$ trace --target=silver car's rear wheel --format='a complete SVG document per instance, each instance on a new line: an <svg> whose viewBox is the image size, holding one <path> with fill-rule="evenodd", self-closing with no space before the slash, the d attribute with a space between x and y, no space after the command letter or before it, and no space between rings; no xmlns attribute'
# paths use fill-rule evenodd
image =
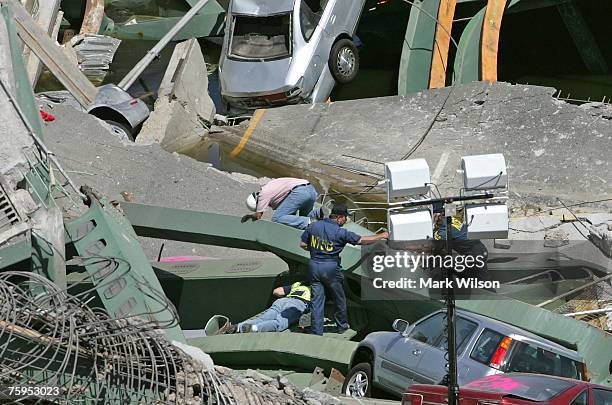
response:
<svg viewBox="0 0 612 405"><path fill-rule="evenodd" d="M348 396L361 398L362 397L370 397L372 388L371 383L372 373L370 364L366 363L359 363L350 370L344 382L342 392Z"/></svg>
<svg viewBox="0 0 612 405"><path fill-rule="evenodd" d="M357 49L351 40L344 38L337 41L333 46L330 53L329 66L331 72L335 80L340 83L347 83L353 80L357 75L359 67L359 55Z"/></svg>

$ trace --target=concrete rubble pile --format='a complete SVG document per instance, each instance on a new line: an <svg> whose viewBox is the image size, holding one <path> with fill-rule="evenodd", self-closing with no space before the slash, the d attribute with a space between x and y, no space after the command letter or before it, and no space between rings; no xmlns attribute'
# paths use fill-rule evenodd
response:
<svg viewBox="0 0 612 405"><path fill-rule="evenodd" d="M342 401L328 394L312 390L307 388L303 390L299 389L286 378L279 376L276 378L269 377L253 370L247 370L244 372L239 372L225 367L217 366L214 368L220 375L229 378L225 381L225 385L232 394L235 401L239 404L255 405L256 404L272 404L276 405L287 404L330 405L342 404Z"/></svg>
<svg viewBox="0 0 612 405"><path fill-rule="evenodd" d="M47 109L56 115L56 120L45 125L45 142L56 155L76 184L88 184L111 200L116 200L158 205L166 207L238 215L243 214L245 209L242 196L257 190L263 180L246 175L225 173L217 170L210 165L179 154L166 152L158 144L140 145L123 143L109 131L105 123L92 116L61 105L46 105ZM175 255L194 255L219 257L226 256L231 250L226 248L170 242L166 242L165 250ZM142 238L141 243L149 258L157 258L161 241ZM235 250L233 254L239 257L265 255L265 253Z"/></svg>

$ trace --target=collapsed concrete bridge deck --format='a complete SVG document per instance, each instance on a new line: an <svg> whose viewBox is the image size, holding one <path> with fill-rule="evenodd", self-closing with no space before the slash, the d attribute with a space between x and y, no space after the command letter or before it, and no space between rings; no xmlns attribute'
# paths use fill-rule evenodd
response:
<svg viewBox="0 0 612 405"><path fill-rule="evenodd" d="M225 150L224 163L230 169L235 162L269 175L279 174L301 176L337 191L375 191L369 187L382 177L384 171L381 163L409 158L425 158L429 163L433 179L443 193L459 191L461 177L457 172L461 156L478 154L504 152L510 175L510 204L514 209L559 206L558 197L568 204L612 198L612 174L609 153L612 142L612 106L596 103L578 106L553 98L554 89L550 88L502 83L475 82L450 88L424 91L407 96L397 96L336 102L330 104L302 105L256 111L251 121L236 127L224 127L222 132L209 134L209 140L189 153L201 157L211 141L219 142ZM599 206L610 206L609 202Z"/></svg>

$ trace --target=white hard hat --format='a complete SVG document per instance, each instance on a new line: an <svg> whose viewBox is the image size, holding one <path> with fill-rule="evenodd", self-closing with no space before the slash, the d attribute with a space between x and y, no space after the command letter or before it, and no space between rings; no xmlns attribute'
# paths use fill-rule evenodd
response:
<svg viewBox="0 0 612 405"><path fill-rule="evenodd" d="M254 212L256 211L257 201L257 193L254 192L249 195L246 200L246 205L248 209Z"/></svg>

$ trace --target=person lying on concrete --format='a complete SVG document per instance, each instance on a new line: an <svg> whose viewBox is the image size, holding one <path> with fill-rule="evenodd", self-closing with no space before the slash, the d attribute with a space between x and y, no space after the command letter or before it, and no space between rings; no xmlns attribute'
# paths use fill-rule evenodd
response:
<svg viewBox="0 0 612 405"><path fill-rule="evenodd" d="M243 216L241 222L245 222L249 220L259 220L268 208L275 210L272 217L272 221L300 229L304 229L315 219L322 217L321 209L313 209L316 200L318 195L316 190L307 180L295 178L291 178L286 177L272 180L263 186L260 190L249 195L246 202L247 207L255 213Z"/></svg>
<svg viewBox="0 0 612 405"><path fill-rule="evenodd" d="M253 332L280 332L285 330L297 323L302 315L310 308L311 296L311 287L304 283L297 282L290 285L279 287L273 290L273 295L280 298L275 300L271 307L259 314L249 319L235 325L229 324L223 327L219 332L221 334L246 333Z"/></svg>
<svg viewBox="0 0 612 405"><path fill-rule="evenodd" d="M336 308L335 319L339 333L346 331L349 327L347 315L346 299L343 286L343 270L341 266L340 254L347 243L354 245L364 245L374 243L389 236L387 231L375 235L367 236L362 236L342 228L346 222L349 214L345 204L335 204L328 218L316 222L308 226L301 236L300 247L310 252L309 270L312 293L311 333L318 335L323 335L324 317L325 289L331 291Z"/></svg>

